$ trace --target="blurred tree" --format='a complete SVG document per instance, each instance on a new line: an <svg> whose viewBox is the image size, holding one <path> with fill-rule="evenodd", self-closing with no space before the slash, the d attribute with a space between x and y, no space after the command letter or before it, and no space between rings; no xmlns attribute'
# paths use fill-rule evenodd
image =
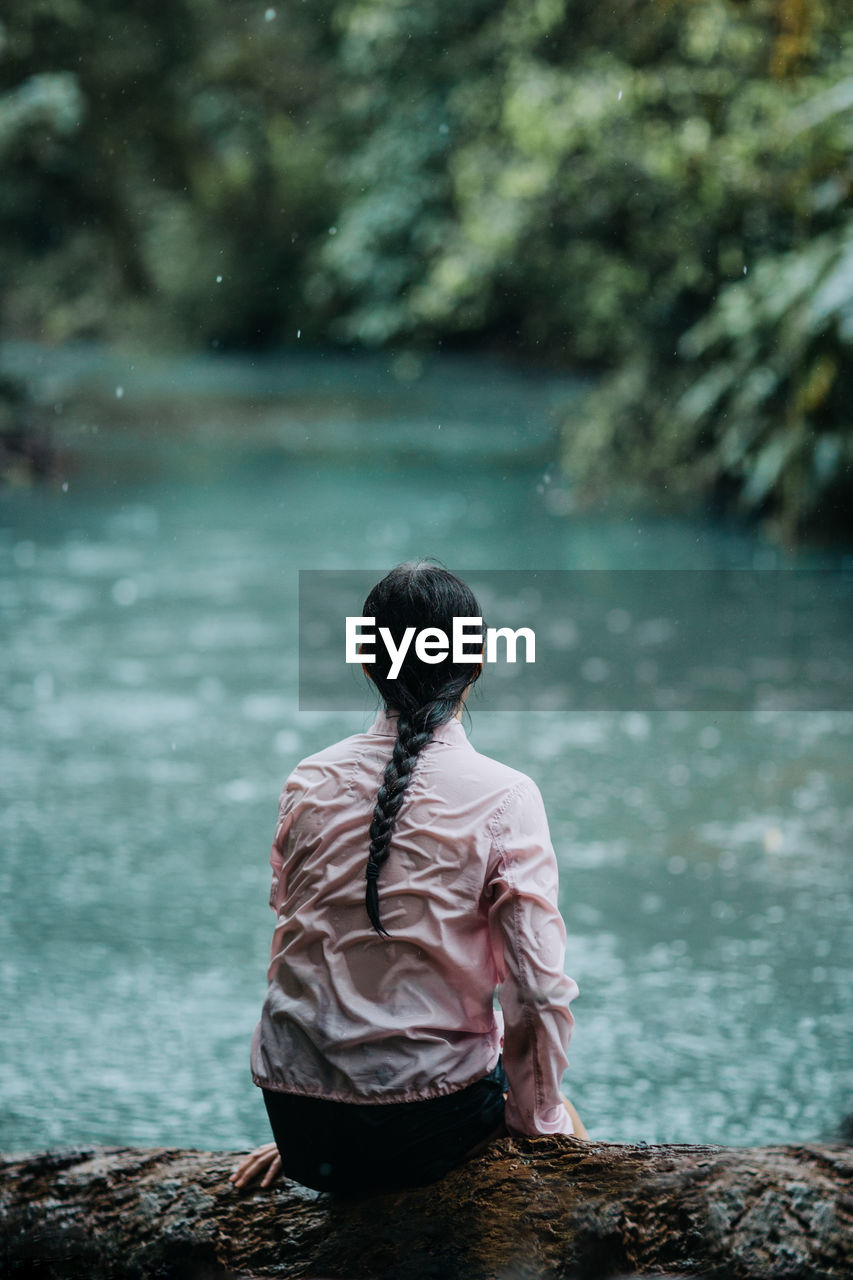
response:
<svg viewBox="0 0 853 1280"><path fill-rule="evenodd" d="M230 345L276 341L293 332L360 345L474 341L599 372L603 379L583 418L566 428L565 465L581 491L593 497L620 476L680 493L736 497L745 511L778 513L788 535L848 507L851 420L848 413L853 22L848 0L616 0L603 7L581 0L295 0L269 8L248 0L8 0L0 66L0 146L6 171L0 206L3 329L60 339L90 332Z"/></svg>
<svg viewBox="0 0 853 1280"><path fill-rule="evenodd" d="M344 112L354 119L363 144L340 168L344 186L336 240L322 253L326 287L341 290L339 329L368 342L407 332L504 330L511 337L520 321L522 343L571 359L611 366L635 350L650 329L675 336L702 312L722 281L736 275L757 251L781 250L803 235L803 188L845 159L824 135L820 154L812 136L791 147L784 124L792 104L838 73L836 41L827 33L829 74L781 86L768 69L779 62L775 4L715 0L663 0L644 6L623 0L601 8L571 0L507 0L499 7L470 0L427 0L414 21L411 6L359 0L336 10L342 30L341 63L347 78ZM801 58L819 38L801 32Z"/></svg>
<svg viewBox="0 0 853 1280"><path fill-rule="evenodd" d="M850 324L843 319L853 293L846 247L850 207L853 28L846 5L795 0L662 0L642 6L623 0L599 7L571 0L505 0L500 6L431 0L417 8L374 0L352 0L337 7L345 87L342 115L353 120L364 142L340 167L342 191L335 240L322 249L312 290L334 304L333 333L365 343L453 334L496 338L514 349L607 373L582 422L566 426L565 464L585 495L593 497L620 481L737 501L748 512L779 511L784 534L836 520L850 508L851 426L849 412ZM804 296L819 287L826 306L784 309L795 278Z"/></svg>
<svg viewBox="0 0 853 1280"><path fill-rule="evenodd" d="M694 314L669 334L654 333L592 394L583 423L566 435L565 463L590 496L610 489L615 474L679 497L704 493L723 506L766 518L770 529L789 542L804 534L850 532L853 490L853 188L853 42L849 37L832 52L831 71L799 78L782 100L773 81L756 82L751 93L764 109L748 139L749 166L729 195L728 212L736 212L744 233L735 241L728 233L714 244L717 264L711 287L695 300ZM793 53L788 39L770 57L774 74L791 65ZM757 224L762 228L748 255L742 252L748 230ZM759 204L749 195L760 183L770 192ZM731 146L742 134L740 123L728 140Z"/></svg>
<svg viewBox="0 0 853 1280"><path fill-rule="evenodd" d="M273 11L239 0L226 6L217 0L89 0L8 0L0 66L0 127L21 99L31 101L39 86L62 85L75 100L62 117L42 114L29 129L17 129L15 148L8 154L1 210L4 328L54 339L121 332L202 342L256 343L273 338L298 316L309 327L297 294L305 241L325 225L325 141L322 115L330 69L322 0L308 8L295 0Z"/></svg>

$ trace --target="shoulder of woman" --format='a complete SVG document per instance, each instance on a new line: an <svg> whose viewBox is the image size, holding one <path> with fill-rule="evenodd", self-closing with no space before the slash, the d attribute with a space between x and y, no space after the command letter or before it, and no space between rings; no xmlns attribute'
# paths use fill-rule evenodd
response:
<svg viewBox="0 0 853 1280"><path fill-rule="evenodd" d="M364 747L367 734L355 734L328 745L302 758L294 767L285 782L285 788L291 785L299 785L300 781L339 762L353 760L357 752Z"/></svg>
<svg viewBox="0 0 853 1280"><path fill-rule="evenodd" d="M527 817L545 815L544 802L539 787L531 777L519 771L512 770L514 777L508 781L508 785L494 813L494 821L499 821L508 817L515 819L518 815L523 814Z"/></svg>
<svg viewBox="0 0 853 1280"><path fill-rule="evenodd" d="M532 779L519 770L493 757L487 755L472 748L476 763L477 770L486 778L501 786L507 792L522 783L532 783Z"/></svg>

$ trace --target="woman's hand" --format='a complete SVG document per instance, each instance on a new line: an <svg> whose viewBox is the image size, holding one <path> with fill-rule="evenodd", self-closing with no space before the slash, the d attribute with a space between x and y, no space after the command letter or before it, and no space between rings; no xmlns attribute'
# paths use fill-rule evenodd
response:
<svg viewBox="0 0 853 1280"><path fill-rule="evenodd" d="M229 1179L237 1189L241 1189L263 1174L261 1186L265 1187L271 1184L281 1171L281 1158L274 1141L259 1147L243 1158Z"/></svg>

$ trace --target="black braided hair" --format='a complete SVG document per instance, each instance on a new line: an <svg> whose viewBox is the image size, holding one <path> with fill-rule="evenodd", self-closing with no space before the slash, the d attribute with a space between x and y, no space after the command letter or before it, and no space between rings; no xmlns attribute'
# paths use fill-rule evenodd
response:
<svg viewBox="0 0 853 1280"><path fill-rule="evenodd" d="M386 713L397 712L397 738L380 787L369 832L370 842L366 873L366 910L373 927L380 936L389 936L380 919L377 882L382 865L388 860L393 829L420 752L430 741L436 728L452 718L466 689L480 675L481 665L476 660L455 664L450 653L440 663L423 663L410 645L396 680L389 677L390 659L382 644L376 645L376 661L367 668L385 703ZM397 646L406 628L440 627L449 637L452 633L454 617L481 617L478 603L467 585L441 566L425 560L398 565L371 590L363 607L363 616L375 618L375 628L388 627Z"/></svg>

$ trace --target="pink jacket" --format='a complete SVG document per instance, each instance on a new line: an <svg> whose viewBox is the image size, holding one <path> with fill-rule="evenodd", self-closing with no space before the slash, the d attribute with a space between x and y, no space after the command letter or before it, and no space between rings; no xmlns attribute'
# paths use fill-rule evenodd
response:
<svg viewBox="0 0 853 1280"><path fill-rule="evenodd" d="M510 1088L506 1111L507 1129L515 1134L572 1133L572 1124L559 1096L573 1020L568 1005L579 989L564 972L565 928L557 907L558 874L540 791L529 777L475 751L457 719L440 727L415 764L378 883L382 923L391 936L383 939L372 930L364 906L368 832L376 796L396 735L396 719L381 711L372 727L304 759L285 782L270 860L273 872L270 905L276 913L266 999L252 1039L251 1066L253 1082L267 1088L349 1102L386 1103L423 1099L454 1092L490 1072L501 1050Z"/></svg>

